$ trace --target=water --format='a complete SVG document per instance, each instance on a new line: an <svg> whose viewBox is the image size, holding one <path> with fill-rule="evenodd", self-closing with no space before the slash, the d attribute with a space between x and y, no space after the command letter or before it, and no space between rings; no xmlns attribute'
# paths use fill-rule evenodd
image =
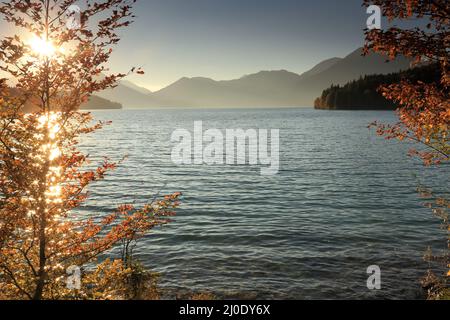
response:
<svg viewBox="0 0 450 320"><path fill-rule="evenodd" d="M112 120L113 124L85 139L82 148L92 154L107 155L117 160L129 153L129 158L103 182L93 185L91 198L82 210L83 214L96 215L108 213L121 203L143 203L152 199L154 195L181 191L184 195L181 208L174 222L153 232L140 242L138 256L147 266L162 273L161 286L168 290L211 291L223 298L292 299L311 299L418 298L420 294L419 280L429 266L421 259L428 245L438 250L445 248L445 233L439 230L439 222L421 203L415 191L419 181L435 186L435 191L448 191L449 166L436 169L424 169L419 161L406 157L407 146L379 138L367 129L367 125L374 120L389 122L396 120L392 112L348 112L301 109L261 110L189 110L107 111L94 113L97 119ZM175 128L193 129L193 122L202 119L204 128L241 128L280 129L280 173L272 177L261 177L259 167L239 166L176 166L172 164L170 135ZM379 265L382 272L382 290L368 291L366 270L369 265Z"/></svg>

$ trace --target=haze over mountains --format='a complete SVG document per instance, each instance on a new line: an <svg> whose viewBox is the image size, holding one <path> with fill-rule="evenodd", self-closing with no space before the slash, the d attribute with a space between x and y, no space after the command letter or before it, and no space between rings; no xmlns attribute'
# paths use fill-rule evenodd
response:
<svg viewBox="0 0 450 320"><path fill-rule="evenodd" d="M117 88L104 91L98 94L100 97L121 103L125 108L185 107L279 107L302 106L313 106L315 98L321 95L322 91L333 84L344 84L365 75L378 74L386 74L408 69L411 63L405 58L401 57L386 64L386 57L374 54L364 57L360 48L343 58L331 58L320 63L308 71L300 75L286 70L272 71L264 71L244 76L239 79L223 81L217 81L204 77L183 78L164 88L155 92L139 87L128 81L122 81Z"/></svg>
<svg viewBox="0 0 450 320"><path fill-rule="evenodd" d="M92 95L88 100L80 106L80 110L92 110L115 109L122 109L122 104L108 100L95 95ZM27 99L20 111L27 113L33 112L37 112L41 111L41 103L38 97L34 97ZM8 89L8 95L15 97L23 97L21 90L13 87ZM59 110L56 109L52 111Z"/></svg>

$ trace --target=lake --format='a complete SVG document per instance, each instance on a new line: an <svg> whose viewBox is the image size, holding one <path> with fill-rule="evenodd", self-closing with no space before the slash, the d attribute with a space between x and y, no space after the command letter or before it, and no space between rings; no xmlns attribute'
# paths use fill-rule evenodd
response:
<svg viewBox="0 0 450 320"><path fill-rule="evenodd" d="M139 243L138 257L145 265L161 273L160 285L170 291L210 291L223 298L288 299L358 299L367 298L412 299L420 297L420 279L429 267L422 257L428 245L439 251L446 247L446 233L439 229L440 222L422 205L416 191L419 182L434 187L437 192L449 191L449 171L447 167L424 169L419 160L406 156L408 146L377 137L366 126L373 121L394 122L395 113L379 111L321 111L305 108L301 109L199 110L130 110L93 112L97 120L112 120L112 124L84 139L81 148L94 156L105 155L117 160L128 154L127 160L104 181L93 186L90 199L81 210L83 215L99 216L112 212L117 205L125 203L141 204L152 200L155 195L181 191L184 196L174 222L156 230ZM193 130L194 121L203 121L203 129L280 129L280 170L276 176L261 176L259 166L237 165L201 165L177 166L171 161L172 144L169 138L175 129ZM377 264L381 270L382 289L372 291L367 288L367 267Z"/></svg>

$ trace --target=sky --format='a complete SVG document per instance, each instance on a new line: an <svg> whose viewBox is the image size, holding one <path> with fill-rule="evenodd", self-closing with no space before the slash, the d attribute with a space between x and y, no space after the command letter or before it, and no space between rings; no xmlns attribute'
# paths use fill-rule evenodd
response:
<svg viewBox="0 0 450 320"><path fill-rule="evenodd" d="M220 80L232 79L263 70L277 70L284 69L299 73L306 71L322 60L337 56L343 57L363 44L363 30L366 26L367 14L361 4L363 0L171 0L140 0L134 9L137 15L136 22L126 30L122 41L113 56L111 63L113 71L125 71L132 66L144 66L145 76L131 76L130 80L153 91L168 85L182 77L191 77L200 76Z"/></svg>
<svg viewBox="0 0 450 320"><path fill-rule="evenodd" d="M126 72L132 67L143 67L146 73L142 76L132 76L128 79L153 91L169 85L182 77L193 77L200 76L220 80L228 80L264 70L279 70L283 69L298 73L304 72L323 60L334 57L343 57L363 45L363 30L366 26L367 15L361 0L138 0L134 10L137 16L136 22L122 32L122 40L115 50L110 63L112 72ZM4 22L0 22L0 34L7 30Z"/></svg>

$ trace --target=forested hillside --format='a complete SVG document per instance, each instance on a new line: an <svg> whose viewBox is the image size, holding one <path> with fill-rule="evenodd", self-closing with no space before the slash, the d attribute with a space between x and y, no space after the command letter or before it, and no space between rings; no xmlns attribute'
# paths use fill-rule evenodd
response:
<svg viewBox="0 0 450 320"><path fill-rule="evenodd" d="M337 85L333 85L329 88L323 91L322 95L315 100L315 109L358 110L393 110L397 108L395 104L387 100L378 92L378 88L382 85L396 83L403 79L407 79L413 81L421 81L427 83L434 81L440 77L439 68L435 65L428 65L419 67L398 73L394 73L385 75L371 75L362 77L358 80L352 81L343 86Z"/></svg>

